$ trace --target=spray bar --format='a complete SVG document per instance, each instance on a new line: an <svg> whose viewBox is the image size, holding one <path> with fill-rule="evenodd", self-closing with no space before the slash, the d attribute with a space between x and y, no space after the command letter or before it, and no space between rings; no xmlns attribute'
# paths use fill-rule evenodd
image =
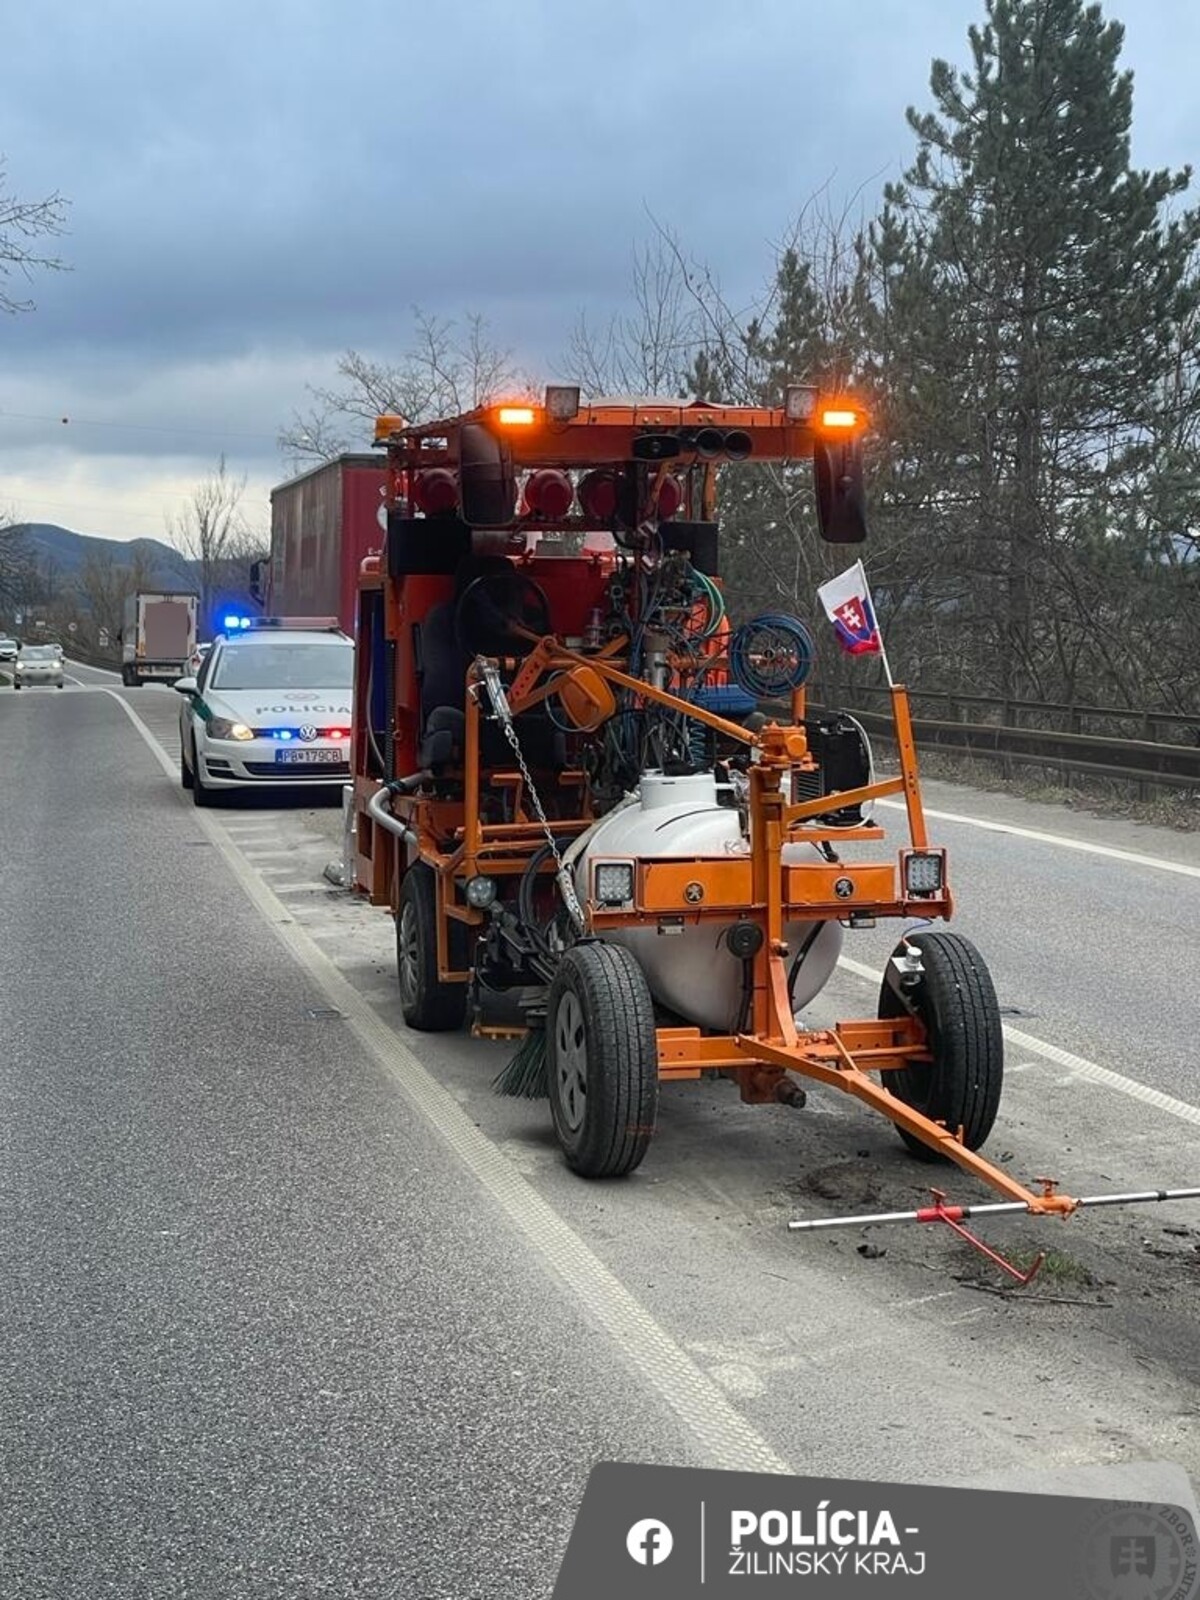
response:
<svg viewBox="0 0 1200 1600"><path fill-rule="evenodd" d="M942 1221L961 1221L978 1216L1030 1212L1033 1208L1021 1202L1001 1202L962 1206L944 1204L944 1197L935 1192L935 1204L918 1210L890 1212L855 1216L789 1221L787 1225L790 1231L810 1231L841 1227L888 1224L912 1221L923 1223ZM1150 1190L1079 1198L1074 1201L1073 1208L1184 1200L1200 1198L1200 1187L1173 1190Z"/></svg>
<svg viewBox="0 0 1200 1600"><path fill-rule="evenodd" d="M993 1249L963 1225L966 1220L977 1216L1020 1213L1036 1214L1034 1205L1022 1202L998 1202L963 1206L946 1204L945 1193L933 1189L933 1205L918 1210L788 1222L789 1231L811 1231L841 1227L887 1224L914 1221L920 1223L941 1222L1024 1288L1031 1282L1047 1258L1043 1250L1025 1271ZM1200 1187L1176 1190L1150 1190L1079 1198L1065 1202L1058 1214L1065 1217L1081 1207L1147 1203L1200 1198ZM1054 1180L1041 1179L1047 1201L1053 1196Z"/></svg>

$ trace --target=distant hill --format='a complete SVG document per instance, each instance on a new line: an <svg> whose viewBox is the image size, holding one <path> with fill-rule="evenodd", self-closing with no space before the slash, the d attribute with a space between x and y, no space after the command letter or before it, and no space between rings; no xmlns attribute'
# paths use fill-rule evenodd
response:
<svg viewBox="0 0 1200 1600"><path fill-rule="evenodd" d="M30 523L23 525L26 548L40 565L52 559L61 577L69 580L77 576L89 554L109 552L117 565L128 565L138 553L150 567L153 587L164 592L191 591L198 587L192 563L182 553L161 541L150 538L121 541L78 533L54 524Z"/></svg>

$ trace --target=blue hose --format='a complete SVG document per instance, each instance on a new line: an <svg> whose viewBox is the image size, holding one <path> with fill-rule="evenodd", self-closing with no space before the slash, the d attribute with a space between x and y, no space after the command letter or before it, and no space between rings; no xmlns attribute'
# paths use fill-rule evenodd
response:
<svg viewBox="0 0 1200 1600"><path fill-rule="evenodd" d="M811 672L815 657L815 643L806 625L797 618L784 614L766 613L753 618L737 629L730 642L728 654L730 674L738 685L757 699L769 699L802 686Z"/></svg>

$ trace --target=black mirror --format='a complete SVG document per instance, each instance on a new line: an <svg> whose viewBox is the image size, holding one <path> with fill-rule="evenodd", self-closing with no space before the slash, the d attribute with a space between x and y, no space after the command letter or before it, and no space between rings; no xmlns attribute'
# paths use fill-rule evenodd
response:
<svg viewBox="0 0 1200 1600"><path fill-rule="evenodd" d="M463 423L459 430L459 490L463 522L473 527L502 527L513 522L516 497L516 478L509 449L480 422Z"/></svg>
<svg viewBox="0 0 1200 1600"><path fill-rule="evenodd" d="M250 596L257 604L265 605L265 589L264 585L265 571L268 563L264 558L250 563L249 592Z"/></svg>
<svg viewBox="0 0 1200 1600"><path fill-rule="evenodd" d="M834 441L818 440L814 447L814 471L818 524L821 537L827 542L835 544L863 543L867 536L866 508L861 440Z"/></svg>

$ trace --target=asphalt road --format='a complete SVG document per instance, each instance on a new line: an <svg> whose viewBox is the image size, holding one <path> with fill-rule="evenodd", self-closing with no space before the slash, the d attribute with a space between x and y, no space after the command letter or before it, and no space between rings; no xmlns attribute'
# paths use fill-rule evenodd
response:
<svg viewBox="0 0 1200 1600"><path fill-rule="evenodd" d="M4 1398L0 1592L9 1600L153 1596L529 1596L547 1594L591 1462L607 1458L698 1459L681 1427L531 1257L499 1210L402 1108L375 1064L321 1012L325 1001L264 927L112 698L78 693L5 697L0 712L6 782L0 824L0 946L5 955L0 1021L0 1386Z"/></svg>
<svg viewBox="0 0 1200 1600"><path fill-rule="evenodd" d="M477 1040L409 1035L397 1013L390 919L321 877L341 832L337 811L256 800L197 816L175 779L177 700L167 689L95 693L113 679L78 667L66 694L0 698L0 741L28 803L4 814L0 949L26 948L13 928L37 918L32 946L57 939L55 974L30 966L3 998L20 1022L0 1021L5 1139L2 1271L25 1288L5 1312L21 1428L13 1434L23 1543L3 1558L41 1561L24 1590L0 1567L0 1595L104 1593L96 1574L125 1573L114 1594L546 1594L587 1467L603 1457L746 1465L840 1476L1033 1487L1045 1473L1061 1489L1122 1470L1131 1494L1149 1493L1157 1461L1176 1461L1200 1481L1200 1218L1195 1207L1088 1214L1065 1225L1021 1223L990 1242L1012 1250L1054 1246L1053 1270L1018 1300L946 1230L789 1236L787 1218L918 1205L939 1175L908 1161L888 1127L820 1089L804 1111L741 1107L730 1084L668 1086L653 1151L630 1183L589 1186L562 1168L542 1106L489 1093L504 1053ZM1181 867L1200 868L1200 840L931 784L926 803L975 820L936 825L953 852L962 928L989 954L1013 1027L1005 1101L989 1150L1024 1178L1050 1170L1076 1193L1200 1182L1192 1015L1179 979L1192 971L1200 877L1029 837L1040 832ZM858 936L813 1020L873 1012L875 979L895 930ZM122 699L162 751L158 760L116 700ZM973 825L988 816L1024 831L997 835ZM984 1198L950 1172L957 1198Z"/></svg>

